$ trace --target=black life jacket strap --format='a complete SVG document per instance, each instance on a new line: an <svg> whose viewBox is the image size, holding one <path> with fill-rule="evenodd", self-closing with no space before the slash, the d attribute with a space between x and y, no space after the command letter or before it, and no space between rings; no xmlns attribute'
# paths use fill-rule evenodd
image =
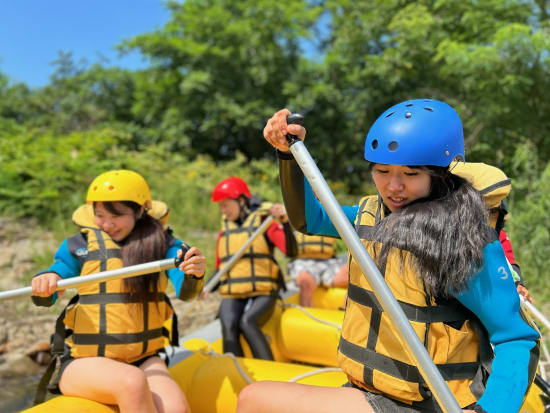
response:
<svg viewBox="0 0 550 413"><path fill-rule="evenodd" d="M65 328L64 321L67 309L79 301L79 295L74 295L57 319L55 326L55 331L51 340L51 349L50 351L52 358L45 372L39 382L33 404L36 405L44 402L46 397L47 390L54 372L57 366L58 360L60 360L64 352L65 340L67 333Z"/></svg>

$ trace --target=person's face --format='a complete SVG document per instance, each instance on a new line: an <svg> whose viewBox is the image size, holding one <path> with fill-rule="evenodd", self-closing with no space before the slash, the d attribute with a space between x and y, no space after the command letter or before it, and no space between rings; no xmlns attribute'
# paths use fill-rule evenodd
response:
<svg viewBox="0 0 550 413"><path fill-rule="evenodd" d="M378 191L381 196L384 203L392 212L418 199L428 196L430 191L431 177L425 169L421 168L410 168L406 166L397 165L375 164L372 169L372 176Z"/></svg>
<svg viewBox="0 0 550 413"><path fill-rule="evenodd" d="M224 215L226 219L230 221L234 221L238 220L241 211L239 201L235 199L227 198L219 202L220 211Z"/></svg>
<svg viewBox="0 0 550 413"><path fill-rule="evenodd" d="M134 227L136 221L134 211L130 208L119 202L115 202L114 205L119 214L114 214L108 211L102 202L96 202L94 206L95 223L100 229L108 234L114 241L122 241L130 234Z"/></svg>

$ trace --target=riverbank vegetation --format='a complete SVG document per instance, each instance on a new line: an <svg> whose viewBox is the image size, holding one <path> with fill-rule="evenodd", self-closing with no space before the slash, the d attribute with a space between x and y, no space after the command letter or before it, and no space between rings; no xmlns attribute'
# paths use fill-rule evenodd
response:
<svg viewBox="0 0 550 413"><path fill-rule="evenodd" d="M241 0L188 0L184 2L167 1L171 20L154 32L141 34L118 45L122 51L139 50L149 61L149 68L137 71L73 61L70 51L61 51L55 62L56 70L47 86L35 89L11 81L0 72L0 213L8 216L37 218L43 225L65 235L74 232L69 215L84 200L86 187L96 174L115 167L139 170L150 182L154 197L166 201L172 209L171 225L184 240L187 234L211 256L220 214L208 199L214 183L228 175L241 175L263 199L280 200L275 156L261 138L264 122L276 109L287 107L304 112L308 131L307 145L343 203L354 202L371 187L362 154L362 142L369 127L383 109L403 99L425 97L444 100L456 108L463 120L469 161L485 162L500 167L512 178L513 188L508 204L511 215L506 226L527 283L534 296L543 303L550 299L550 275L547 271L550 254L550 115L550 36L548 7L544 1L494 0L473 3L451 0L382 1L356 2L349 0Z"/></svg>

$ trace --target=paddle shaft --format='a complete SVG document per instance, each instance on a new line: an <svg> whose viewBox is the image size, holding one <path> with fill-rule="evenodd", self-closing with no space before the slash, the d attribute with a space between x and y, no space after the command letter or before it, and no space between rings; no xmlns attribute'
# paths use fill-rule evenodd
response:
<svg viewBox="0 0 550 413"><path fill-rule="evenodd" d="M434 396L445 413L462 413L461 409L429 355L391 291L385 282L379 270L365 249L356 232L347 218L308 151L303 142L293 135L287 135L291 152L342 239L345 243L367 279L378 301L395 326L395 331L417 364L419 370ZM294 114L287 117L287 123L301 124L303 120L302 115Z"/></svg>
<svg viewBox="0 0 550 413"><path fill-rule="evenodd" d="M532 304L523 297L520 294L520 299L522 304L527 310L531 315L532 315L540 322L550 331L550 321Z"/></svg>
<svg viewBox="0 0 550 413"><path fill-rule="evenodd" d="M177 267L181 264L181 260L177 258L170 258L152 262L130 266L88 275L80 277L75 277L64 280L60 280L57 284L56 291L70 288L74 288L97 283L147 274L154 273ZM21 288L0 292L0 301L16 298L24 297L32 295L32 287L25 287Z"/></svg>

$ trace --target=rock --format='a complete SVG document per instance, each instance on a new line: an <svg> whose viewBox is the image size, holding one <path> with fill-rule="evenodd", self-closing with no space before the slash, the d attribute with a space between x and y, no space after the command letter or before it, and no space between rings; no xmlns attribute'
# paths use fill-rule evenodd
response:
<svg viewBox="0 0 550 413"><path fill-rule="evenodd" d="M32 346L26 351L25 350L25 355L31 359L35 362L40 365L48 365L52 357L50 353L51 347L49 341L41 341Z"/></svg>
<svg viewBox="0 0 550 413"><path fill-rule="evenodd" d="M0 365L0 373L4 373L8 372L13 375L23 375L21 376L34 375L39 374L42 370L41 366L37 364L29 358L24 356L23 356L12 359Z"/></svg>
<svg viewBox="0 0 550 413"><path fill-rule="evenodd" d="M3 267L11 267L13 259L15 255L15 250L12 248L3 243L0 247L0 268Z"/></svg>

